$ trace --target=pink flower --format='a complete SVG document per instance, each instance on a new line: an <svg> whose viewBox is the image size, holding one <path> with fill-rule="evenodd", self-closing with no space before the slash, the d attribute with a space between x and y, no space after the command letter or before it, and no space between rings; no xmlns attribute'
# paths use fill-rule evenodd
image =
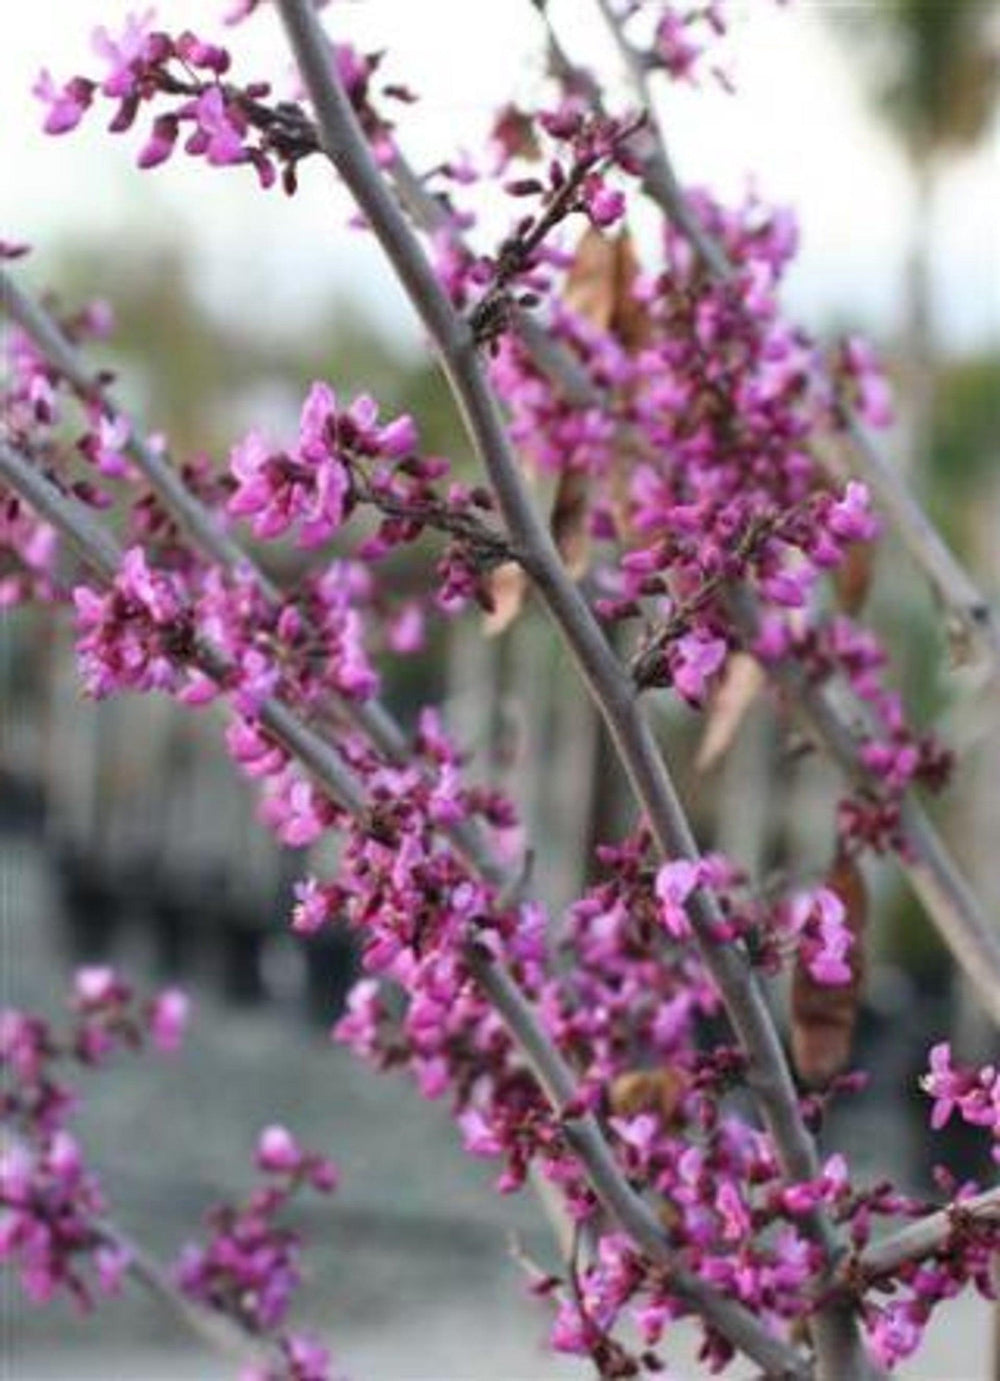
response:
<svg viewBox="0 0 1000 1381"><path fill-rule="evenodd" d="M402 607L387 626L387 641L391 650L399 654L410 654L420 651L424 645L425 633L423 610L417 602L410 602Z"/></svg>
<svg viewBox="0 0 1000 1381"><path fill-rule="evenodd" d="M133 1261L132 1255L126 1247L120 1244L106 1244L95 1249L93 1260L101 1290L107 1295L115 1295L120 1292L123 1280Z"/></svg>
<svg viewBox="0 0 1000 1381"><path fill-rule="evenodd" d="M120 1001L124 991L121 981L113 968L106 966L89 966L78 969L74 978L74 994L77 1002L82 1006L88 1008L100 1007Z"/></svg>
<svg viewBox="0 0 1000 1381"><path fill-rule="evenodd" d="M502 1154L504 1148L502 1140L493 1129L480 1110L468 1107L457 1119L465 1148L472 1155L490 1158Z"/></svg>
<svg viewBox="0 0 1000 1381"><path fill-rule="evenodd" d="M92 45L96 53L107 61L111 69L100 88L106 96L125 97L132 93L136 80L136 66L143 56L156 12L151 8L140 15L130 14L127 18L125 28L120 38L114 41L102 25L93 32Z"/></svg>
<svg viewBox="0 0 1000 1381"><path fill-rule="evenodd" d="M39 75L32 90L34 95L47 104L49 108L43 127L46 134L55 135L71 131L78 125L93 99L94 84L82 78L74 78L62 88L57 88L48 70L43 70Z"/></svg>
<svg viewBox="0 0 1000 1381"><path fill-rule="evenodd" d="M675 939L682 940L690 938L692 930L683 905L699 884L699 865L687 859L680 859L664 864L657 872L654 890L661 907L660 914L664 926Z"/></svg>
<svg viewBox="0 0 1000 1381"><path fill-rule="evenodd" d="M828 888L820 887L811 892L799 894L792 903L790 917L793 931L800 936L800 951L809 972L818 984L838 986L851 982L852 974L849 957L855 943L855 938L847 924L844 905L839 896Z"/></svg>
<svg viewBox="0 0 1000 1381"><path fill-rule="evenodd" d="M871 512L869 491L865 485L857 481L850 481L846 486L843 496L830 507L827 514L827 522L834 535L844 541L859 541L870 540L878 534L880 524Z"/></svg>
<svg viewBox="0 0 1000 1381"><path fill-rule="evenodd" d="M315 934L330 920L331 916L327 894L315 878L308 878L295 884L293 889L296 900L292 915L292 928L296 933L307 935Z"/></svg>
<svg viewBox="0 0 1000 1381"><path fill-rule="evenodd" d="M236 164L246 161L246 152L243 138L245 130L244 121L237 108L228 105L221 88L209 85L189 108L196 121L196 131L189 137L185 146L189 153L203 153L212 166L222 166Z"/></svg>
<svg viewBox="0 0 1000 1381"><path fill-rule="evenodd" d="M879 1364L886 1367L892 1367L912 1354L920 1344L925 1320L920 1319L914 1301L891 1301L881 1309L873 1309L874 1321L869 1328L873 1351Z"/></svg>
<svg viewBox="0 0 1000 1381"><path fill-rule="evenodd" d="M157 166L168 160L175 147L179 131L179 124L177 118L170 114L157 116L153 123L151 135L140 151L137 161L140 168L147 170Z"/></svg>
<svg viewBox="0 0 1000 1381"><path fill-rule="evenodd" d="M624 194L607 186L599 175L592 175L585 183L583 191L584 204L590 219L596 228L604 229L612 225L623 216L626 206Z"/></svg>
<svg viewBox="0 0 1000 1381"><path fill-rule="evenodd" d="M727 646L724 640L692 633L684 635L673 644L669 653L674 686L679 694L693 705L700 705L706 693L708 681L721 669L727 654Z"/></svg>
<svg viewBox="0 0 1000 1381"><path fill-rule="evenodd" d="M180 1048L190 1013L190 999L181 989L172 988L161 992L152 1002L149 1015L149 1028L154 1044L162 1053L173 1053Z"/></svg>
<svg viewBox="0 0 1000 1381"><path fill-rule="evenodd" d="M303 1153L295 1140L287 1129L280 1125L275 1124L267 1127L260 1133L255 1160L261 1170L276 1173L286 1173L296 1171L302 1163Z"/></svg>

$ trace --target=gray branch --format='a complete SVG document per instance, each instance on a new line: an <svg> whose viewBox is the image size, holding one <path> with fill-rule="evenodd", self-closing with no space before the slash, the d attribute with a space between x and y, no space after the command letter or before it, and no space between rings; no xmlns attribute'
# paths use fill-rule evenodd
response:
<svg viewBox="0 0 1000 1381"><path fill-rule="evenodd" d="M445 296L422 249L380 173L330 59L329 43L309 0L278 0L278 6L316 113L322 146L348 187L418 312L448 379L474 445L494 487L505 522L528 571L563 636L608 727L663 857L699 857L687 819L649 727L638 708L634 687L563 566L548 531L532 507L495 400L485 380L469 330ZM719 945L712 936L720 917L712 895L699 891L691 900L691 920L700 954L714 979L749 1061L748 1080L770 1131L785 1175L794 1180L809 1179L819 1171L815 1146L801 1118L797 1096L778 1035L759 984L740 945ZM831 1256L837 1251L836 1239L826 1219L816 1213L809 1225Z"/></svg>

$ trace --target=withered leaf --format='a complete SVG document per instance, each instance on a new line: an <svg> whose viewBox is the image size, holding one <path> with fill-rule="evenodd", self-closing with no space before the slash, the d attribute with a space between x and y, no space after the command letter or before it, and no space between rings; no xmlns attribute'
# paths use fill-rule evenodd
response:
<svg viewBox="0 0 1000 1381"><path fill-rule="evenodd" d="M609 331L629 352L639 349L649 339L650 323L647 308L636 298L634 290L639 271L639 265L630 231L624 229L614 238L610 238L591 226L580 239L567 278L564 294L566 305L599 329Z"/></svg>
<svg viewBox="0 0 1000 1381"><path fill-rule="evenodd" d="M573 579L578 579L586 573L589 552L588 517L589 477L581 470L565 470L560 475L554 497L550 520L550 528L557 547L569 573Z"/></svg>
<svg viewBox="0 0 1000 1381"><path fill-rule="evenodd" d="M523 569L518 563L510 561L498 565L485 576L484 585L492 606L483 619L483 633L490 638L500 635L514 622L523 607L528 591L528 579Z"/></svg>
<svg viewBox="0 0 1000 1381"><path fill-rule="evenodd" d="M866 601L870 590L874 571L876 548L872 542L854 542L847 548L843 562L834 570L833 583L838 605L848 615L853 616L860 612Z"/></svg>
<svg viewBox="0 0 1000 1381"><path fill-rule="evenodd" d="M632 237L627 229L623 229L617 239L614 311L611 323L611 330L628 352L635 352L647 344L651 333L651 322L647 306L635 296L635 287L640 268Z"/></svg>
<svg viewBox="0 0 1000 1381"><path fill-rule="evenodd" d="M688 1076L682 1071L674 1068L629 1071L617 1077L611 1085L609 1097L613 1114L630 1119L642 1113L656 1113L666 1127L672 1123L689 1086Z"/></svg>
<svg viewBox="0 0 1000 1381"><path fill-rule="evenodd" d="M609 330L615 307L617 243L595 228L589 227L578 242L568 274L564 291L564 300L570 309L600 329Z"/></svg>
<svg viewBox="0 0 1000 1381"><path fill-rule="evenodd" d="M868 911L867 891L859 865L852 859L842 856L834 864L823 884L840 898L845 910L845 922L855 939L849 957L851 979L842 986L822 985L814 979L801 958L797 959L792 979L792 1052L795 1068L807 1085L822 1086L844 1068L850 1057L853 1034L863 988L865 964L863 943Z"/></svg>
<svg viewBox="0 0 1000 1381"><path fill-rule="evenodd" d="M748 653L737 651L729 656L721 681L714 695L702 738L695 761L696 772L706 773L720 761L731 747L750 707L756 699L765 683L766 677L758 661Z"/></svg>

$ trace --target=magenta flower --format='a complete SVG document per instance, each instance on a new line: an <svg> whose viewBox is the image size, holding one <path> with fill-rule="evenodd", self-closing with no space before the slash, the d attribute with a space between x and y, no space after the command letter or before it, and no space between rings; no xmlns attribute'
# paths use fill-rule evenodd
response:
<svg viewBox="0 0 1000 1381"><path fill-rule="evenodd" d="M833 987L851 982L852 974L849 957L856 940L846 921L845 907L839 896L828 888L820 887L811 892L799 894L792 902L790 916L792 929L799 937L800 952L810 974L817 983Z"/></svg>
<svg viewBox="0 0 1000 1381"><path fill-rule="evenodd" d="M138 166L143 169L152 169L168 160L175 148L179 132L179 122L173 114L160 115L154 120L151 134L138 155Z"/></svg>
<svg viewBox="0 0 1000 1381"><path fill-rule="evenodd" d="M726 660L727 646L723 639L703 636L697 632L680 637L670 648L670 655L673 683L679 694L693 705L700 705L704 699L710 679L720 670Z"/></svg>
<svg viewBox="0 0 1000 1381"><path fill-rule="evenodd" d="M830 507L827 514L827 521L832 532L843 541L863 541L873 539L879 532L879 520L871 513L869 491L865 485L857 481L849 481L845 488L843 496Z"/></svg>
<svg viewBox="0 0 1000 1381"><path fill-rule="evenodd" d="M174 1053L180 1048L190 1015L190 999L182 990L174 988L162 991L151 1003L149 1015L150 1034L157 1049L164 1053Z"/></svg>
<svg viewBox="0 0 1000 1381"><path fill-rule="evenodd" d="M272 1172L287 1173L296 1171L302 1163L303 1154L295 1140L287 1129L279 1125L273 1125L264 1129L260 1135L255 1158L257 1166L262 1170Z"/></svg>
<svg viewBox="0 0 1000 1381"><path fill-rule="evenodd" d="M190 107L186 107L182 113L194 115L197 130L188 137L185 147L189 153L204 154L210 164L214 166L232 165L246 161L247 154L244 145L245 122L237 108L228 104L221 89L216 86L208 86Z"/></svg>
<svg viewBox="0 0 1000 1381"><path fill-rule="evenodd" d="M92 102L94 89L94 83L76 76L60 89L56 85L47 69L40 73L32 89L34 94L49 107L43 128L47 134L56 135L71 131L77 126Z"/></svg>
<svg viewBox="0 0 1000 1381"><path fill-rule="evenodd" d="M656 874L655 892L660 904L660 916L665 927L675 939L682 940L689 938L692 932L690 924L683 905L699 884L699 865L683 858L663 864Z"/></svg>
<svg viewBox="0 0 1000 1381"><path fill-rule="evenodd" d="M105 95L121 98L132 94L136 81L136 69L144 54L156 12L151 8L139 15L131 14L127 17L124 31L119 39L112 39L103 26L97 28L92 35L92 45L95 52L106 60L110 69L100 88Z"/></svg>
<svg viewBox="0 0 1000 1381"><path fill-rule="evenodd" d="M583 195L584 206L591 221L598 229L606 229L622 218L626 208L625 196L622 192L608 187L600 176L595 174L588 178L584 184Z"/></svg>

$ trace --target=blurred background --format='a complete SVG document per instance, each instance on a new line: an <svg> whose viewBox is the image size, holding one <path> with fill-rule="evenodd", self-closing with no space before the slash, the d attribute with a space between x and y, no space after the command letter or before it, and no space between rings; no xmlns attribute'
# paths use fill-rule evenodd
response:
<svg viewBox="0 0 1000 1381"><path fill-rule="evenodd" d="M571 1375L579 1369L542 1357L543 1313L524 1299L509 1233L543 1258L548 1248L533 1202L493 1196L488 1168L467 1160L445 1115L399 1081L371 1078L325 1036L354 970L351 949L338 936L301 944L286 932L292 884L311 862L270 843L206 716L183 717L151 696L96 705L80 698L65 628L25 610L6 613L0 633L0 842L3 1004L54 1009L75 963L111 960L141 982L178 979L193 989L199 1010L189 1051L174 1065L117 1070L94 1088L81 1128L126 1228L167 1256L209 1201L247 1182L256 1128L277 1119L342 1162L343 1191L302 1223L320 1245L304 1307L355 1376L451 1381ZM884 443L956 550L995 600L1000 590L1000 6L990 1L880 0L781 7L755 2L739 8L724 56L738 92L665 92L661 112L682 179L736 198L748 187L798 211L804 246L785 293L788 312L819 337L860 329L883 349L898 390L900 422ZM98 112L74 136L45 138L30 87L43 65L59 80L93 69L88 33L100 22L114 35L131 7L113 0L74 0L56 30L45 7L23 7L0 52L5 235L34 245L16 272L29 288L54 288L67 307L102 296L118 317L110 362L129 404L181 454L202 450L220 458L250 421L281 434L292 425L307 382L324 377L344 395L370 390L389 414L412 411L428 447L468 463L462 433L407 307L367 240L347 228L347 202L320 161L304 165L300 196L261 195L247 170L212 170L178 159L142 177L133 166L141 135L106 136ZM513 792L537 846L536 886L556 909L580 893L593 841L620 836L633 817L602 732L544 621L530 609L505 635L485 642L475 616L435 630L427 656L388 671L387 699L407 721L426 700L439 701L479 773ZM995 1041L890 865L867 872L874 895L870 977L855 1057L874 1074L871 1089L833 1121L829 1135L876 1176L890 1170L911 1189L930 1192L925 1110L914 1086L930 1042L950 1034L966 1058L990 1058ZM385 70L421 96L399 133L418 169L454 152L456 131L474 152L504 100L531 101L542 83L541 35L529 0L475 7L457 0L342 0L329 11L335 30L365 51L387 48ZM1000 915L1000 712L978 666L955 664L927 586L891 539L880 554L870 616L893 650L897 677L918 724L940 726L959 755L955 782L936 814L987 909ZM791 859L806 873L827 867L838 780L812 755L794 761L767 705L754 707L726 760L709 774L696 771L699 720L661 696L656 720L703 846L728 850L764 879ZM169 1321L131 1296L92 1324L27 1314L9 1294L8 1360L17 1378L224 1376L218 1363L174 1350ZM278 29L268 9L232 37L236 74L290 82ZM985 1347L985 1319L969 1303L960 1330L941 1330L911 1377L984 1375L953 1347ZM571 53L616 76L589 0L552 0L552 15ZM934 1155L962 1174L988 1174L975 1144L945 1133ZM172 0L158 12L164 27L204 26L205 0ZM484 245L503 228L495 208L482 206Z"/></svg>

